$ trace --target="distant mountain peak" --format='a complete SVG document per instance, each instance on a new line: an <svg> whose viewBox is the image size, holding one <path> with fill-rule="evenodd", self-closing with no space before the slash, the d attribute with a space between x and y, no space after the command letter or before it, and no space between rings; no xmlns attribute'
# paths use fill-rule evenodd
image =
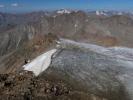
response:
<svg viewBox="0 0 133 100"><path fill-rule="evenodd" d="M57 11L57 14L65 14L63 13L67 14L70 14L72 12L66 9L61 9Z"/></svg>
<svg viewBox="0 0 133 100"><path fill-rule="evenodd" d="M97 9L96 14L98 16L102 15L107 16L107 13L104 11L98 11Z"/></svg>

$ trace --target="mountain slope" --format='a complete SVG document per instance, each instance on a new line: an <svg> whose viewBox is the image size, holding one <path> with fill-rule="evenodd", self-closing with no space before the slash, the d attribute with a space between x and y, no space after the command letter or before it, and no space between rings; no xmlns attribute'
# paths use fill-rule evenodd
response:
<svg viewBox="0 0 133 100"><path fill-rule="evenodd" d="M78 41L86 42L89 43L93 43L106 46L111 46L118 45L132 47L132 40L133 34L132 36L133 31L132 27L133 25L133 21L131 17L127 15L123 15L105 16L95 16L89 15L85 12L81 11L72 11L68 14L64 13L62 14L50 13L49 11L49 15L45 14L48 12L36 12L25 14L6 14L2 13L0 18L1 22L0 29L0 55L4 55L12 51L17 48L21 47L24 42L30 41L35 37L39 35L45 35L49 33L52 33L60 37L63 37Z"/></svg>
<svg viewBox="0 0 133 100"><path fill-rule="evenodd" d="M68 84L74 89L78 91L86 92L90 94L94 94L98 96L103 98L107 98L107 100L132 100L133 98L133 87L132 89L133 80L132 76L133 76L132 72L133 70L133 58L129 55L133 54L132 49L123 47L107 48L91 44L88 44L80 43L68 40L61 39L60 43L60 47L58 48L56 52L51 59L51 63L49 67L43 72L43 70L39 72L41 72L39 76L39 78L46 78L50 80L56 81L57 80L62 80L66 83ZM33 72L37 72L34 69ZM119 53L122 52L124 53Z"/></svg>

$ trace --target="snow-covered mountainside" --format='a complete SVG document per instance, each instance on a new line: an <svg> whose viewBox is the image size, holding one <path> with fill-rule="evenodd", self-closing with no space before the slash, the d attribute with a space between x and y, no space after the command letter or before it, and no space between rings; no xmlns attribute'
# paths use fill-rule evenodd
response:
<svg viewBox="0 0 133 100"><path fill-rule="evenodd" d="M133 58L133 48L121 47L105 47L92 44L86 43L82 43L76 42L69 40L60 39L61 41L61 45L70 46L70 45L79 47L80 48L85 48L101 54L108 55L106 56L114 57L118 59L124 59L125 57L125 61L126 59L130 61L131 60L132 62Z"/></svg>
<svg viewBox="0 0 133 100"><path fill-rule="evenodd" d="M58 45L60 45L57 50L50 51L42 55L28 64L26 65L30 67L30 71L32 71L41 77L43 77L43 75L52 75L57 78L60 78L65 80L71 84L77 84L75 88L79 88L94 94L99 95L105 98L107 98L107 100L133 100L133 59L132 54L133 56L133 50L132 48L120 47L104 47L96 45L90 44L80 43L73 41L64 39L60 39L60 41ZM45 69L43 69L40 65L47 62L51 56L51 55L55 56L51 58L51 64L41 65L45 67ZM27 67L27 70L29 70L29 67ZM42 61L42 58L46 58L44 59ZM39 69L37 73L35 72Z"/></svg>

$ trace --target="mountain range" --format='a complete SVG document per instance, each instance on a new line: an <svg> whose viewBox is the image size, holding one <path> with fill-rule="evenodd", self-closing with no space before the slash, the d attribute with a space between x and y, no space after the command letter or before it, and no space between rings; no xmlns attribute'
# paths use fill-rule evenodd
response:
<svg viewBox="0 0 133 100"><path fill-rule="evenodd" d="M132 74L133 68L133 38L133 16L131 12L107 11L84 11L72 10L60 9L62 10L51 11L53 12L46 11L34 12L30 13L20 14L0 13L0 80L0 95L1 99L6 99L6 97L13 98L10 100L24 100L28 98L27 100L38 100L34 98L40 98L39 100L81 100L133 100L133 90L132 86L133 82ZM31 99L29 98L34 97Z"/></svg>

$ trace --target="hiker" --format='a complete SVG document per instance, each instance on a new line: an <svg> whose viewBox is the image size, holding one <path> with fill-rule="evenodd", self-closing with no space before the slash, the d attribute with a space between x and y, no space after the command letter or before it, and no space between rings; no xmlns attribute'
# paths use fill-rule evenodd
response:
<svg viewBox="0 0 133 100"><path fill-rule="evenodd" d="M31 60L25 59L25 64L29 63L30 61Z"/></svg>

